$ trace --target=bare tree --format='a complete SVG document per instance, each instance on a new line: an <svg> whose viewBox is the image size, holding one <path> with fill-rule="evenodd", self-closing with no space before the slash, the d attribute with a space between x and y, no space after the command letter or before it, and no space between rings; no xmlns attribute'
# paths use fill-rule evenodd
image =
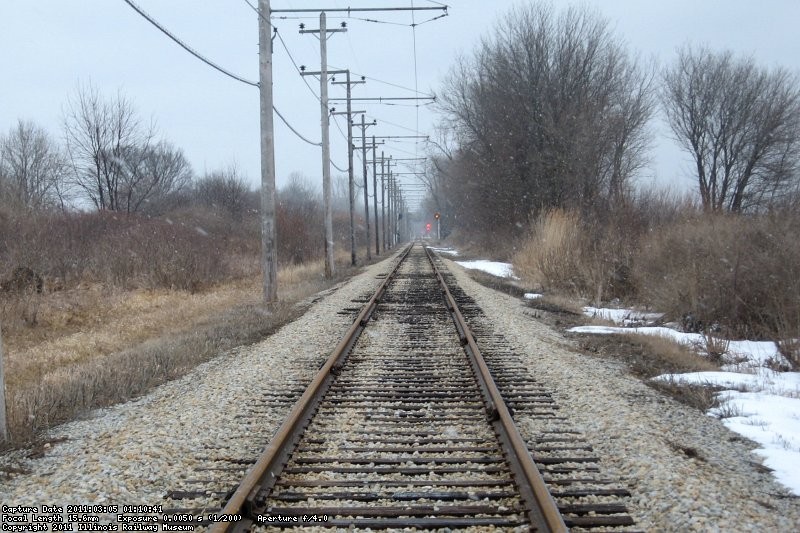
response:
<svg viewBox="0 0 800 533"><path fill-rule="evenodd" d="M119 92L114 99L105 100L92 85L81 86L68 101L64 114L64 128L67 151L71 168L71 182L81 195L100 210L126 210L129 205L126 201L126 193L133 189L128 183L132 176L126 167L126 155L143 152L150 144L154 136L154 125L144 125L137 115L132 103Z"/></svg>
<svg viewBox="0 0 800 533"><path fill-rule="evenodd" d="M322 257L324 253L324 245L319 228L324 225L324 219L320 192L315 188L307 178L300 173L294 172L289 177L289 183L278 191L277 218L278 233L281 237L278 250L280 261L290 263L301 263Z"/></svg>
<svg viewBox="0 0 800 533"><path fill-rule="evenodd" d="M576 207L591 211L608 205L624 192L631 177L645 163L649 137L646 125L653 112L652 75L641 69L612 35L605 20L590 9L568 8L558 13L547 4L535 3L513 9L497 28L492 38L484 39L471 58L461 58L449 74L439 101L445 116L445 127L451 129L458 145L447 159L448 193L453 194L460 224L488 228L513 236L526 230L532 218L540 211L551 207Z"/></svg>
<svg viewBox="0 0 800 533"><path fill-rule="evenodd" d="M248 204L249 194L249 188L244 179L240 174L236 165L232 163L227 169L214 171L197 181L195 185L195 196L201 204L224 212L237 219L241 218Z"/></svg>
<svg viewBox="0 0 800 533"><path fill-rule="evenodd" d="M56 144L44 130L32 122L19 120L16 126L12 127L6 137L0 137L0 197L6 203L29 210L36 210L58 205L63 197L62 192L66 167L63 155Z"/></svg>
<svg viewBox="0 0 800 533"><path fill-rule="evenodd" d="M349 188L349 179L347 175L342 175L341 174L333 177L331 181L332 188L331 199L332 209L335 211L349 212L350 195ZM354 183L354 187L358 187L358 183ZM354 198L359 197L354 192ZM354 208L358 208L357 202Z"/></svg>
<svg viewBox="0 0 800 533"><path fill-rule="evenodd" d="M607 161L606 170L608 176L605 180L608 184L608 193L611 199L617 203L631 194L628 188L630 178L645 167L649 160L649 154L652 143L652 136L648 126L656 107L655 77L656 69L652 63L645 68L639 68L635 63L627 62L622 66L619 78L619 86L616 91L614 102L608 112L607 136L610 149L603 154Z"/></svg>
<svg viewBox="0 0 800 533"><path fill-rule="evenodd" d="M706 48L687 47L680 49L676 63L665 70L662 99L668 120L676 139L694 160L701 199L705 209L739 211L762 207L789 191L797 180L798 160L800 156L800 84L797 76L779 68L770 70L758 67L752 58L735 58L730 51L715 53Z"/></svg>
<svg viewBox="0 0 800 533"><path fill-rule="evenodd" d="M181 149L176 148L166 141L161 140L158 144L141 147L132 147L124 149L122 155L122 165L123 177L121 191L121 208L131 212L145 211L155 213L169 207L170 200L190 186L192 178L192 170Z"/></svg>

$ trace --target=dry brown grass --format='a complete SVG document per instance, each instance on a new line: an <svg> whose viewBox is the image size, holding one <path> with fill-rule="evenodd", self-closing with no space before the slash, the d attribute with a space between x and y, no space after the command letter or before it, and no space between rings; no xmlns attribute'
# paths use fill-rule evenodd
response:
<svg viewBox="0 0 800 533"><path fill-rule="evenodd" d="M637 239L637 233L626 226L633 216L621 209L617 214L623 221L610 216L611 220L583 220L578 212L555 209L546 212L537 219L528 238L521 245L513 260L515 270L528 284L538 285L549 291L558 291L569 295L587 297L598 306L605 299L626 297L634 291L630 278L632 249Z"/></svg>
<svg viewBox="0 0 800 533"><path fill-rule="evenodd" d="M666 381L648 381L647 384L654 389L682 403L695 408L705 413L710 409L720 405L717 396L719 389L705 385L689 384L671 379Z"/></svg>
<svg viewBox="0 0 800 533"><path fill-rule="evenodd" d="M705 358L698 355L688 348L678 344L667 338L647 335L590 335L581 337L580 345L585 352L623 361L632 375L642 378L647 385L668 395L681 402L705 412L716 405L715 390L709 387L682 383L674 380L654 381L649 379L659 375L703 371L712 371L719 370L719 366Z"/></svg>
<svg viewBox="0 0 800 533"><path fill-rule="evenodd" d="M91 408L108 405L143 394L152 387L184 374L193 367L232 347L261 340L281 325L305 311L295 303L331 285L334 281L324 280L322 262L279 269L280 303L267 310L260 303L261 279L253 276L225 283L201 293L192 293L163 289L122 291L105 289L95 284L41 296L38 325L34 327L20 325L5 332L8 420L14 444L25 442L41 430L71 419ZM339 280L354 271L338 263Z"/></svg>
<svg viewBox="0 0 800 533"><path fill-rule="evenodd" d="M646 335L591 335L581 336L581 345L583 349L589 352L624 361L633 375L646 379L663 374L718 370L719 366L705 358L696 354L692 350L665 337Z"/></svg>
<svg viewBox="0 0 800 533"><path fill-rule="evenodd" d="M254 303L257 292L253 290L256 280L253 278L225 284L208 292L193 294L163 289L123 291L119 290L107 290L96 284L43 296L39 309L39 324L35 327L10 328L3 333L9 354L7 366L10 385L28 381L30 376L41 375L42 369L52 370L109 354L196 322L230 307L237 303Z"/></svg>
<svg viewBox="0 0 800 533"><path fill-rule="evenodd" d="M583 281L577 274L581 269L580 260L584 245L580 219L577 213L560 210L552 210L539 217L533 227L531 237L523 243L519 251L513 258L514 271L524 279L534 284L538 284L548 289L564 290L574 294L583 290Z"/></svg>

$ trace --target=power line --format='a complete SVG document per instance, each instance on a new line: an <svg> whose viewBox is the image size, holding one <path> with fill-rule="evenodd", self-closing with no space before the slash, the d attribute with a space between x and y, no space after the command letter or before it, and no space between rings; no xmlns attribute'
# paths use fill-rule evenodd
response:
<svg viewBox="0 0 800 533"><path fill-rule="evenodd" d="M322 146L322 142L316 143L311 141L306 138L295 129L283 116L273 104L273 109L275 112L281 119L284 123L294 134L307 143L316 146Z"/></svg>
<svg viewBox="0 0 800 533"><path fill-rule="evenodd" d="M281 35L279 31L278 32L276 28L276 33L286 52L297 71L304 83L315 98L320 102L320 97L315 93L313 89L307 81L305 77L300 74L302 72L293 57Z"/></svg>
<svg viewBox="0 0 800 533"><path fill-rule="evenodd" d="M418 73L417 54L416 31L415 12L411 11L412 21L412 29L413 47L414 69L414 83L415 91L418 92ZM415 125L417 136L419 133L419 104L416 107L416 121ZM413 9L414 4L413 0L411 0L411 5ZM415 146L415 156L417 150Z"/></svg>
<svg viewBox="0 0 800 533"><path fill-rule="evenodd" d="M201 55L168 30L131 0L122 0L126 3L138 13L180 46L193 55L205 63L226 75L250 86L259 87L258 83L247 80L232 73ZM279 111L274 105L273 110L290 130L301 139L309 144L316 146L321 146L321 143L316 143L309 140L297 131ZM244 1L253 7L247 0Z"/></svg>
<svg viewBox="0 0 800 533"><path fill-rule="evenodd" d="M299 74L301 71L298 65L279 31L277 27L273 26L275 30L275 34L278 38L292 63ZM313 89L308 83L305 78L301 74L301 79L315 98L319 101L320 97L315 93ZM254 5L248 0L243 0L262 20L264 17Z"/></svg>
<svg viewBox="0 0 800 533"><path fill-rule="evenodd" d="M418 133L416 130L411 128L394 123L384 119L382 119L371 114L367 113L366 116L378 121L384 123L403 129L411 132Z"/></svg>
<svg viewBox="0 0 800 533"><path fill-rule="evenodd" d="M431 97L435 96L434 95L426 93L421 93L414 89L393 83L382 80L362 74L355 72L351 70L351 74L364 77L365 79L373 81L387 85L405 90L412 92L416 92L425 96ZM341 69L341 67L336 67L331 65L331 68Z"/></svg>
<svg viewBox="0 0 800 533"><path fill-rule="evenodd" d="M122 0L126 3L139 14L175 42L187 51L199 59L213 68L234 79L243 83L253 86L258 87L258 83L243 78L234 74L203 56L185 43L173 34L148 14L131 0Z"/></svg>

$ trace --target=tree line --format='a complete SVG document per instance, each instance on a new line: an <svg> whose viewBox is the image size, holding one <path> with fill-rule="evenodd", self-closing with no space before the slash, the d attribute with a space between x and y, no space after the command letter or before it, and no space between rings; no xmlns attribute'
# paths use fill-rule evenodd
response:
<svg viewBox="0 0 800 533"><path fill-rule="evenodd" d="M119 92L112 98L105 97L92 85L80 86L68 99L62 116L62 136L60 141L33 122L21 119L4 135L0 135L0 206L13 212L22 211L66 210L90 206L96 210L157 215L179 206L197 204L220 209L239 217L243 209L253 207L254 197L241 172L233 165L196 177L183 151L167 140L159 137L154 123L142 121L132 101Z"/></svg>
<svg viewBox="0 0 800 533"><path fill-rule="evenodd" d="M592 9L572 7L559 11L549 5L536 3L512 9L470 55L462 56L449 72L438 100L443 117L425 180L431 194L427 210L446 213L443 223L449 228L491 228L492 237L522 237L539 215L551 209L573 209L596 218L631 197L634 176L646 166L653 139L651 124L659 111L663 112L678 144L692 157L700 200L706 211L752 212L798 200L800 121L800 82L797 74L782 68L766 68L730 52L685 45L672 63L662 67L635 57L611 31L608 22Z"/></svg>

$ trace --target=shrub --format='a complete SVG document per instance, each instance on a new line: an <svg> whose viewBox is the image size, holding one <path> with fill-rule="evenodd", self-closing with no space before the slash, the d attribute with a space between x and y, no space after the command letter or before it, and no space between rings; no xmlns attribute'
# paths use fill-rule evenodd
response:
<svg viewBox="0 0 800 533"><path fill-rule="evenodd" d="M800 323L800 243L797 239L800 217L786 213L744 216L713 214L696 215L654 231L646 237L636 258L635 276L640 287L639 297L676 318L691 316L697 330L706 330L712 326L727 328L732 334L747 337L771 337L788 338L800 335L797 327Z"/></svg>
<svg viewBox="0 0 800 533"><path fill-rule="evenodd" d="M257 257L260 240L246 222L237 222L218 215L184 211L157 218L105 212L85 213L47 213L35 216L11 216L0 221L0 279L9 278L14 268L28 268L47 279L46 288L68 288L85 281L102 283L110 287L131 288L151 288L162 287L183 290L195 290L230 276L234 266L231 258L236 257L237 274L253 274L255 262L247 269L242 267L242 257Z"/></svg>

